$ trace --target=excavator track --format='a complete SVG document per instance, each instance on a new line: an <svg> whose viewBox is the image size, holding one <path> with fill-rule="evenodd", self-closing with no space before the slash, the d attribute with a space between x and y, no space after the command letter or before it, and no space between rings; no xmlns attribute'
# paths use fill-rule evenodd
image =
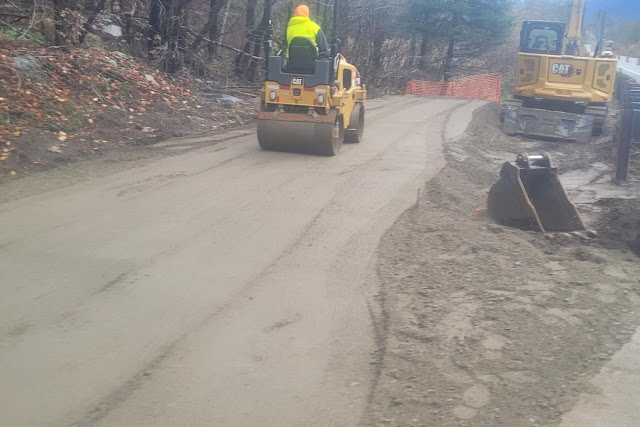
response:
<svg viewBox="0 0 640 427"><path fill-rule="evenodd" d="M607 106L600 106L588 105L585 109L585 114L593 117L593 127L592 134L596 136L602 134L606 120L608 110Z"/></svg>

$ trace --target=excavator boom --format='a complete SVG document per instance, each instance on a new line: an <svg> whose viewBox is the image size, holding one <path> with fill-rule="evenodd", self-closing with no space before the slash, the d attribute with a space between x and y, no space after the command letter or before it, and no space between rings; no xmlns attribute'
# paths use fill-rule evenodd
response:
<svg viewBox="0 0 640 427"><path fill-rule="evenodd" d="M569 55L580 56L580 51L583 26L586 0L573 0L572 11L566 37L565 54Z"/></svg>

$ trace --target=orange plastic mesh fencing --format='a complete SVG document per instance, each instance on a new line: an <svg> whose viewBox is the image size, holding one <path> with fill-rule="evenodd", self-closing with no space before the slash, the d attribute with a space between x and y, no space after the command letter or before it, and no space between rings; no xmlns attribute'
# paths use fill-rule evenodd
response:
<svg viewBox="0 0 640 427"><path fill-rule="evenodd" d="M422 81L414 80L407 82L406 89L406 94L429 96L449 96L470 99L485 99L493 101L500 101L501 95L502 75L495 73L490 73L463 77L454 81L446 82Z"/></svg>

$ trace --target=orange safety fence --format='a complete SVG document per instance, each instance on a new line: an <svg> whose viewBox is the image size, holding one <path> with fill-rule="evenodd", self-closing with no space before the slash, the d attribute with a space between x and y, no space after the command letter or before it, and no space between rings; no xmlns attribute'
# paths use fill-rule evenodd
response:
<svg viewBox="0 0 640 427"><path fill-rule="evenodd" d="M406 89L406 94L429 96L449 96L470 99L485 99L493 101L500 101L501 95L502 75L495 73L490 73L463 77L454 81L446 82L422 81L414 80L407 82Z"/></svg>

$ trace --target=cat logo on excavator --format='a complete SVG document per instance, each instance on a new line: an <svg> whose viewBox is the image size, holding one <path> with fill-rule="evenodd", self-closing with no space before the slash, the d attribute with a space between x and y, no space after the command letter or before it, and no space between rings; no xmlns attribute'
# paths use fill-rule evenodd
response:
<svg viewBox="0 0 640 427"><path fill-rule="evenodd" d="M564 77L571 77L575 72L575 68L570 64L554 63L552 66L552 73L554 74L558 74Z"/></svg>

